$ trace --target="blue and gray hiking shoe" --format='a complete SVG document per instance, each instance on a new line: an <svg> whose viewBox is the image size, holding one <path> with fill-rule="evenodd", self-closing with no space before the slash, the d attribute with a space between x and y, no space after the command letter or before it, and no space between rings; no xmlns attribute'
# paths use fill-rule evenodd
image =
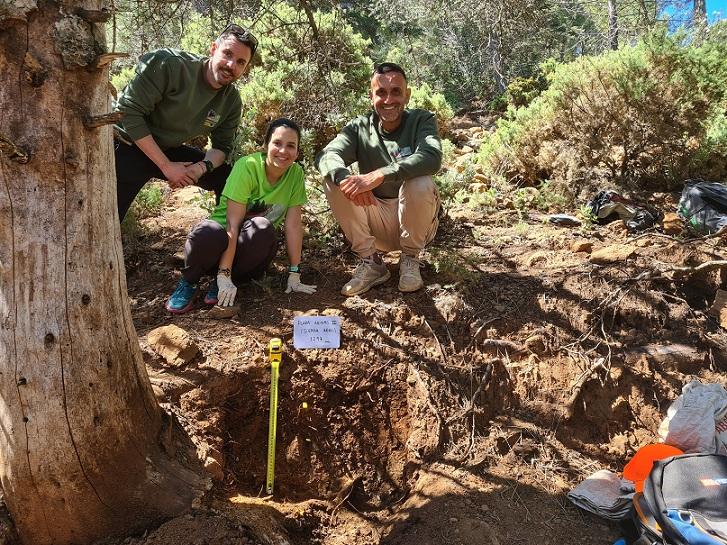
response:
<svg viewBox="0 0 727 545"><path fill-rule="evenodd" d="M169 298L165 306L167 310L173 313L178 314L186 313L191 309L194 297L198 290L198 285L190 283L183 278L180 279L175 290Z"/></svg>
<svg viewBox="0 0 727 545"><path fill-rule="evenodd" d="M208 290L204 298L204 303L208 305L216 305L218 302L218 287L216 279L213 279L208 286Z"/></svg>

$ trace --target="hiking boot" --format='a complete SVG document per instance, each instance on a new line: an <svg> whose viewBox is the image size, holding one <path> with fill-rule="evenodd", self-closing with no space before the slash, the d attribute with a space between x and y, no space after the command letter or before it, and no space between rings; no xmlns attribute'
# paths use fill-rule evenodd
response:
<svg viewBox="0 0 727 545"><path fill-rule="evenodd" d="M377 263L371 259L364 259L357 267L354 272L350 281L341 289L341 294L345 296L351 296L360 294L366 292L372 287L386 282L391 277L390 273L385 264L381 263Z"/></svg>
<svg viewBox="0 0 727 545"><path fill-rule="evenodd" d="M398 287L401 292L413 292L419 290L423 285L423 281L420 272L420 260L402 253L400 257L399 266L399 273L400 277Z"/></svg>
<svg viewBox="0 0 727 545"><path fill-rule="evenodd" d="M170 312L177 314L182 314L187 312L191 309L194 297L197 293L198 287L196 284L189 283L182 277L179 281L176 288L166 303L165 308Z"/></svg>
<svg viewBox="0 0 727 545"><path fill-rule="evenodd" d="M204 303L208 305L216 305L218 302L218 292L219 290L216 279L213 279L208 286L208 290L204 298Z"/></svg>

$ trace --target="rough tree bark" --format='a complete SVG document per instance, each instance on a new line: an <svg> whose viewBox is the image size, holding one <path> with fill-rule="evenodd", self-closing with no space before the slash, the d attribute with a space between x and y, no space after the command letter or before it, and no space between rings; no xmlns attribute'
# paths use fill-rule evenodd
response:
<svg viewBox="0 0 727 545"><path fill-rule="evenodd" d="M614 50L618 49L619 37L618 19L617 4L616 0L608 0L608 40L610 49Z"/></svg>
<svg viewBox="0 0 727 545"><path fill-rule="evenodd" d="M693 0L693 24L695 35L695 41L698 45L703 40L707 25L707 17L706 0Z"/></svg>
<svg viewBox="0 0 727 545"><path fill-rule="evenodd" d="M157 405L144 367L127 300L125 276L116 211L111 123L107 65L115 56L105 54L103 25L110 12L104 0L68 0L63 4L30 0L0 0L0 295L0 477L7 505L24 544L84 544L106 536L126 535L184 511L200 497L206 483L197 471L196 460L182 461L188 452L175 433L179 426Z"/></svg>

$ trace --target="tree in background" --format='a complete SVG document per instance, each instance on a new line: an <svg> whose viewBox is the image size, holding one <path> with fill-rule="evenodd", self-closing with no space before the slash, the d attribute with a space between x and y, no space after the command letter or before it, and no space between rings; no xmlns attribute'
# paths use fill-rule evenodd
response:
<svg viewBox="0 0 727 545"><path fill-rule="evenodd" d="M173 420L156 404L130 315L116 208L110 107L107 64L116 57L105 49L104 24L111 7L102 3L97 11L73 0L64 3L4 2L0 15L0 64L3 68L3 83L0 87L0 257L0 455L0 476L5 500L24 544L82 545L109 536L127 535L185 511L206 490L193 457L177 443Z"/></svg>

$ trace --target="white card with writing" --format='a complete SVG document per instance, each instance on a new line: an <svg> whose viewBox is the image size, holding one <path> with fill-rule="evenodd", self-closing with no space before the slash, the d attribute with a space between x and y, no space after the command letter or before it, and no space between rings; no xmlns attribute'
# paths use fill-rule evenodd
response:
<svg viewBox="0 0 727 545"><path fill-rule="evenodd" d="M294 318L294 327L293 344L296 349L323 348L340 348L341 322L340 316L299 316Z"/></svg>

